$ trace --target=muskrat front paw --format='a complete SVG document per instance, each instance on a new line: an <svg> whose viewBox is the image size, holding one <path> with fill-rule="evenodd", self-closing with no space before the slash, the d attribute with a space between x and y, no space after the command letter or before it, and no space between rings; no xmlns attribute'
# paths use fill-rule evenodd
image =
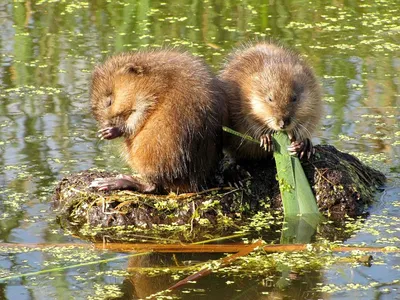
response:
<svg viewBox="0 0 400 300"><path fill-rule="evenodd" d="M108 140L116 138L122 136L123 132L117 127L106 127L108 128L104 128L98 131L98 137L102 139L108 139Z"/></svg>
<svg viewBox="0 0 400 300"><path fill-rule="evenodd" d="M264 148L265 151L269 152L273 152L274 148L272 139L272 135L269 133L267 134L263 134L260 138L260 147Z"/></svg>
<svg viewBox="0 0 400 300"><path fill-rule="evenodd" d="M302 141L292 141L291 145L288 147L288 151L289 151L291 155L298 155L301 160L303 157L307 157L308 160L315 151L313 147L312 143L310 139L306 139Z"/></svg>

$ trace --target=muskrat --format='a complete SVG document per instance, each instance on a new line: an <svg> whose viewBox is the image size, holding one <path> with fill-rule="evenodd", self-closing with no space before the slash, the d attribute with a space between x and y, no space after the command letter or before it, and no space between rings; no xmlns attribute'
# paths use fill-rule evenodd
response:
<svg viewBox="0 0 400 300"><path fill-rule="evenodd" d="M125 148L122 152L130 166L139 176L122 175L114 178L98 179L91 185L101 190L128 189L151 193L176 192L195 192L205 187L207 179L216 168L222 152L222 119L225 106L223 92L217 79L202 60L182 51L170 49L161 49L118 54L110 58L95 69L92 75L91 92L91 104L93 115L100 125L99 136L103 139L112 139L123 136L125 140Z"/></svg>
<svg viewBox="0 0 400 300"><path fill-rule="evenodd" d="M276 131L286 131L292 142L288 149L293 154L298 154L300 158L304 156L310 157L313 152L311 136L322 115L322 106L320 88L312 70L299 54L280 45L268 42L261 42L242 47L231 54L219 76L228 95L227 101L229 120L227 126L237 131L260 140L260 146L252 142L227 134L225 148L232 156L238 159L261 159L270 156L273 150L272 133Z"/></svg>

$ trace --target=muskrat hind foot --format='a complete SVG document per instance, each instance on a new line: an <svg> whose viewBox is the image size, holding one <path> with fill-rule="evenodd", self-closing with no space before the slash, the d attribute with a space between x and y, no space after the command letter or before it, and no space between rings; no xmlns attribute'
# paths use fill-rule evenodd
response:
<svg viewBox="0 0 400 300"><path fill-rule="evenodd" d="M103 178L97 178L93 180L89 187L96 189L99 191L125 190L134 190L143 193L150 193L155 192L156 188L154 184L150 184L142 181L137 178L127 175L122 175L122 174L115 177Z"/></svg>
<svg viewBox="0 0 400 300"><path fill-rule="evenodd" d="M308 139L306 139L302 141L295 141L297 140L292 141L290 146L288 147L288 151L289 151L291 155L298 155L301 160L303 157L307 157L307 159L310 159L311 155L315 153L315 149L313 147L311 140L307 138Z"/></svg>
<svg viewBox="0 0 400 300"><path fill-rule="evenodd" d="M105 139L109 140L112 139L119 137L123 135L123 133L121 129L117 127L109 127L101 129L98 132L98 137L102 139L102 140Z"/></svg>
<svg viewBox="0 0 400 300"><path fill-rule="evenodd" d="M274 151L274 147L272 139L272 137L271 133L267 133L269 134L263 134L260 138L260 147L264 148L264 150L268 152L272 152Z"/></svg>

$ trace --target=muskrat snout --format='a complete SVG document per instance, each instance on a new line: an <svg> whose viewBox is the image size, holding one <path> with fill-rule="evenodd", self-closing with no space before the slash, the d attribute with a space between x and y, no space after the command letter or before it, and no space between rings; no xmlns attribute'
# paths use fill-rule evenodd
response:
<svg viewBox="0 0 400 300"><path fill-rule="evenodd" d="M283 130L283 129L287 128L290 124L290 117L285 117L287 118L283 118L277 122L278 127Z"/></svg>
<svg viewBox="0 0 400 300"><path fill-rule="evenodd" d="M288 129L287 128L291 123L291 118L289 117L284 117L286 118L278 119L276 121L276 125L278 129L279 127L279 131L280 130Z"/></svg>

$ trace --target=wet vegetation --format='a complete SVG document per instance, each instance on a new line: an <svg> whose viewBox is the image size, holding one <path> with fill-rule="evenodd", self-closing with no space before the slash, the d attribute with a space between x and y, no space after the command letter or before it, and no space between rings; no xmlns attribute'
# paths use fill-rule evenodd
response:
<svg viewBox="0 0 400 300"><path fill-rule="evenodd" d="M397 298L400 286L399 247L400 184L399 119L399 7L396 1L272 1L262 4L258 1L181 1L170 3L159 1L38 1L0 3L0 201L0 282L0 299L55 298L128 299L158 295L152 298L166 299L232 298L249 299L267 298L306 299L334 298L347 299L358 297L365 299ZM388 180L382 193L373 193L371 179L358 174L357 181L370 183L365 190L340 189L341 181L330 179L336 197L344 196L337 206L350 204L347 199L367 194L369 200L359 206L366 214L341 215L340 222L326 219L321 222L285 219L279 210L279 198L255 202L262 207L243 207L256 211L245 225L229 227L242 215L242 206L233 216L225 217L216 241L209 231L197 231L199 222L207 228L206 218L191 214L179 233L175 227L164 226L154 235L128 227L104 228L86 224L78 229L60 227L51 200L54 189L62 178L84 171L130 173L118 154L118 145L99 141L96 137L96 125L89 112L88 81L93 66L115 52L134 50L149 46L173 45L182 47L204 58L217 71L231 48L250 39L270 37L280 40L307 56L323 86L326 116L316 137L315 144L330 144L341 151L358 157L361 162L384 173ZM222 253L179 252L178 247L169 253L158 251L108 249L106 245L117 240L132 243L173 244L202 242L212 245L235 244L237 248ZM243 250L244 245L253 245L262 239L266 244L309 244L307 251L268 252L261 247L226 264L222 262L226 256ZM195 283L186 283L178 289L169 290L175 283L202 270L213 270ZM354 252L332 252L333 247L342 244L355 246ZM100 240L105 242L104 250L91 243ZM127 204L118 200L120 210L127 209ZM310 179L327 174L317 171ZM161 208L167 201L153 201ZM365 260L364 255L373 255L374 261ZM249 182L263 173L256 171ZM251 190L257 195L263 191ZM349 164L346 168L359 168Z"/></svg>
<svg viewBox="0 0 400 300"><path fill-rule="evenodd" d="M282 212L282 201L273 160L267 164L247 164L246 171L235 165L228 167L230 172L239 172L247 174L246 178L237 183L235 187L230 186L227 181L219 187L197 193L158 195L148 195L130 191L102 192L96 191L89 185L94 179L118 175L104 172L83 172L66 177L58 184L53 199L54 205L58 210L58 215L64 227L69 228L79 235L105 238L98 229L92 232L87 228L99 227L104 229L107 236L114 225L124 228L130 225L134 234L140 234L144 236L159 236L184 241L208 237L216 238L243 229L251 223L250 219L259 213L271 214L273 212ZM362 216L372 202L376 188L383 185L385 178L383 174L364 165L357 159L348 154L342 153L330 146L316 146L316 153L310 160L304 163L305 171L316 195L318 207L329 219L339 221L345 216L355 217ZM117 229L113 235L113 240L129 235L129 231L125 230L119 235ZM271 218L265 218L265 226L271 222ZM224 178L224 170L217 176Z"/></svg>

